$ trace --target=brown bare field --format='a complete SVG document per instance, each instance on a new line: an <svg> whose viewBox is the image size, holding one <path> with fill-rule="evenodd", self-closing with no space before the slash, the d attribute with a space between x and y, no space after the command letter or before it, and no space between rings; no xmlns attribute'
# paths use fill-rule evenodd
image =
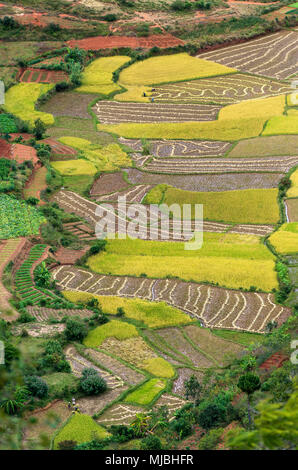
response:
<svg viewBox="0 0 298 470"><path fill-rule="evenodd" d="M236 145L229 153L229 157L256 157L292 155L297 156L298 154L298 135L282 135L280 136L257 137L252 139L246 139L239 142Z"/></svg>
<svg viewBox="0 0 298 470"><path fill-rule="evenodd" d="M298 198L295 198L291 199L286 199L285 203L287 212L288 220L290 222L298 222Z"/></svg>
<svg viewBox="0 0 298 470"><path fill-rule="evenodd" d="M145 172L134 168L125 170L129 181L133 184L138 185L151 185L166 184L180 189L192 191L226 191L230 190L268 188L276 187L279 181L283 175L276 173L240 173L214 174L188 174L182 175L178 173L184 169L176 170L176 174L162 174Z"/></svg>
<svg viewBox="0 0 298 470"><path fill-rule="evenodd" d="M101 124L111 124L133 122L145 123L160 122L175 122L198 121L211 121L216 119L217 115L221 108L220 106L195 104L149 103L133 103L106 101L99 101L93 109Z"/></svg>
<svg viewBox="0 0 298 470"><path fill-rule="evenodd" d="M132 365L142 369L143 362L149 359L159 357L145 342L141 337L135 337L133 338L129 338L121 341L114 338L108 338L99 346L102 350L112 354Z"/></svg>
<svg viewBox="0 0 298 470"><path fill-rule="evenodd" d="M109 295L132 298L140 298L152 301L163 301L187 313L201 322L203 326L207 327L264 333L268 321L276 321L280 325L292 314L290 309L274 303L274 295L270 293L246 292L221 288L207 285L175 280L142 278L124 276L120 277L95 274L80 268L63 266L53 269L52 274L57 284L61 289L87 292L97 295Z"/></svg>
<svg viewBox="0 0 298 470"><path fill-rule="evenodd" d="M83 248L85 249L79 250L73 250L68 248L62 247L60 247L55 253L55 259L62 264L73 264L85 254L88 249L88 247Z"/></svg>
<svg viewBox="0 0 298 470"><path fill-rule="evenodd" d="M49 441L51 437L56 431L70 415L70 412L67 407L67 403L60 400L55 402L52 406L45 410L41 410L34 413L33 416L37 419L36 423L29 423L30 414L25 419L25 427L23 433L23 439L22 441L23 449L34 449L38 448L42 449L41 442L41 438L46 436ZM49 446L50 448L50 441Z"/></svg>
<svg viewBox="0 0 298 470"><path fill-rule="evenodd" d="M264 78L251 76L243 74L233 74L229 76L222 76L205 79L196 80L157 86L152 94L157 103L164 102L193 103L205 103L223 105L237 103L244 100L262 97L268 97L291 92L290 86Z"/></svg>
<svg viewBox="0 0 298 470"><path fill-rule="evenodd" d="M111 173L103 174L97 179L95 181L91 189L90 194L92 196L99 196L112 193L116 191L120 191L125 189L129 186L127 182L123 179L123 174L120 172Z"/></svg>
<svg viewBox="0 0 298 470"><path fill-rule="evenodd" d="M95 99L97 95L90 94L86 94L75 92L60 92L55 94L44 104L40 108L41 111L49 113L55 116L68 116L87 119L91 119L91 115L89 114L87 109L89 104Z"/></svg>
<svg viewBox="0 0 298 470"><path fill-rule="evenodd" d="M213 61L236 69L245 72L277 79L285 79L289 77L297 71L297 44L298 34L294 31L282 31L270 35L232 46L217 50L200 54L197 56L200 58Z"/></svg>
<svg viewBox="0 0 298 470"><path fill-rule="evenodd" d="M102 410L106 406L110 403L117 399L128 387L124 385L115 389L109 389L103 393L98 396L94 396L86 397L78 399L76 403L82 413L92 416Z"/></svg>

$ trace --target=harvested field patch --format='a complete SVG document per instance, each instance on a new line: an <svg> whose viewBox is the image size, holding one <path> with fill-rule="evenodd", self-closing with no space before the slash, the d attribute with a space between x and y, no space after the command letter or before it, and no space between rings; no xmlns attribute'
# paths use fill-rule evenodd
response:
<svg viewBox="0 0 298 470"><path fill-rule="evenodd" d="M186 393L184 385L185 381L189 379L192 375L195 375L199 381L200 382L201 381L203 377L203 373L201 372L195 371L191 369L182 367L177 369L178 376L175 380L173 384L172 392L182 397L185 397L185 393Z"/></svg>
<svg viewBox="0 0 298 470"><path fill-rule="evenodd" d="M221 366L227 365L230 361L230 356L239 354L243 348L221 338L214 335L207 330L199 327L195 325L191 325L183 327L183 331L187 336L198 348L217 361Z"/></svg>
<svg viewBox="0 0 298 470"><path fill-rule="evenodd" d="M65 230L78 237L80 240L85 241L91 241L96 239L95 234L93 229L87 225L79 221L80 222L75 222L65 223L63 226Z"/></svg>
<svg viewBox="0 0 298 470"><path fill-rule="evenodd" d="M107 95L113 92L121 89L113 80L113 72L117 70L121 66L130 60L130 57L126 56L114 56L112 57L105 57L99 58L95 60L89 65L85 69L82 75L82 85L76 89L76 92L87 93L96 93L103 94Z"/></svg>
<svg viewBox="0 0 298 470"><path fill-rule="evenodd" d="M14 327L12 330L12 333L17 336L23 335L22 334L23 330L26 330L29 336L36 337L45 337L50 336L48 337L54 336L63 332L65 328L65 325L61 324L47 325L49 324L43 323L29 323L24 327L23 325Z"/></svg>
<svg viewBox="0 0 298 470"><path fill-rule="evenodd" d="M135 185L137 186L130 187L126 190L122 191L118 191L111 194L101 196L97 198L96 199L96 200L101 202L108 201L118 201L119 196L120 197L125 197L127 203L141 203L148 192L152 189L152 185Z"/></svg>
<svg viewBox="0 0 298 470"><path fill-rule="evenodd" d="M176 396L166 393L164 393L155 403L153 407L153 409L157 409L163 406L167 406L169 411L169 416L173 416L176 411L181 408L187 403L186 400L184 400Z"/></svg>
<svg viewBox="0 0 298 470"><path fill-rule="evenodd" d="M68 289L92 293L96 295L108 295L132 298L139 298L151 301L163 301L185 312L202 322L203 326L241 331L264 333L268 321L277 321L280 326L291 314L290 309L274 303L274 295L254 292L244 292L189 282L184 282L177 280L128 277L106 276L91 273L83 269L66 266L53 269L53 277L62 290ZM127 290L127 286L134 284L135 288Z"/></svg>
<svg viewBox="0 0 298 470"><path fill-rule="evenodd" d="M233 223L263 223L267 224L279 222L279 210L277 202L277 189L250 189L238 191L204 192L190 192L167 186L158 192L158 186L151 190L147 195L144 202L148 204L159 204L164 203L169 206L175 203L181 206L184 204L192 204L192 217L194 217L193 204L203 204L204 214L204 219L214 221L225 221Z"/></svg>
<svg viewBox="0 0 298 470"><path fill-rule="evenodd" d="M120 403L113 405L104 412L96 421L100 424L105 426L118 425L129 425L135 418L136 414L144 412L143 408L139 407L129 404Z"/></svg>
<svg viewBox="0 0 298 470"><path fill-rule="evenodd" d="M288 222L298 222L298 198L294 199L286 199L285 202L287 214Z"/></svg>
<svg viewBox="0 0 298 470"><path fill-rule="evenodd" d="M91 116L88 112L88 105L93 101L94 101L97 95L95 94L87 94L75 92L60 92L53 95L45 104L41 105L39 109L44 112L50 113L54 116L68 116L76 118L91 119Z"/></svg>
<svg viewBox="0 0 298 470"><path fill-rule="evenodd" d="M296 156L297 154L298 142L298 135L274 135L276 136L261 137L257 137L253 139L243 140L237 143L235 147L229 152L229 157L253 157L293 155Z"/></svg>
<svg viewBox="0 0 298 470"><path fill-rule="evenodd" d="M141 48L148 49L155 47L164 48L173 47L184 44L184 41L175 37L170 34L165 34L161 35L153 35L146 37L136 37L114 36L100 36L82 39L80 40L72 40L68 41L68 46L73 47L77 46L80 48L87 50L114 49L112 48L128 47L135 49Z"/></svg>
<svg viewBox="0 0 298 470"><path fill-rule="evenodd" d="M151 93L157 103L162 102L195 103L209 103L223 105L231 104L254 98L275 96L285 93L290 93L292 90L289 85L279 83L265 78L252 76L243 74L234 74L211 78L189 81L190 82L173 83L157 87L155 91Z"/></svg>
<svg viewBox="0 0 298 470"><path fill-rule="evenodd" d="M221 64L246 72L278 79L284 79L289 77L297 71L297 32L291 31L282 31L244 43L205 53L199 54L199 58L212 61Z"/></svg>
<svg viewBox="0 0 298 470"><path fill-rule="evenodd" d="M227 142L207 141L195 141L163 140L152 140L148 143L150 148L150 154L159 157L177 157L175 156L186 157L223 156L229 149L231 145ZM142 152L143 146L141 140L127 139L120 137L119 141L123 144L131 148L137 152Z"/></svg>
<svg viewBox="0 0 298 470"><path fill-rule="evenodd" d="M147 382L139 387L139 388L132 392L127 395L124 401L134 403L141 405L149 405L160 392L164 389L166 385L166 381L161 379L152 379Z"/></svg>
<svg viewBox="0 0 298 470"><path fill-rule="evenodd" d="M28 312L35 317L37 321L42 322L47 321L51 319L61 320L65 317L72 317L70 316L85 318L90 318L94 313L93 311L85 309L55 309L43 307L31 306L27 306Z"/></svg>
<svg viewBox="0 0 298 470"><path fill-rule="evenodd" d="M112 193L116 191L120 191L125 189L130 185L125 181L121 172L116 172L114 173L106 174L102 175L97 179L95 181L90 191L90 196L99 196Z"/></svg>
<svg viewBox="0 0 298 470"><path fill-rule="evenodd" d="M221 108L219 106L199 104L145 103L130 103L110 101L100 101L92 108L102 125L108 124L131 123L135 122L142 123L172 122L201 121L211 121L216 119L217 115Z"/></svg>
<svg viewBox="0 0 298 470"><path fill-rule="evenodd" d="M175 81L175 82L197 78L201 78L234 73L234 69L207 61L194 58L185 53L171 55L152 57L143 61L137 62L120 72L119 83L124 85L155 85Z"/></svg>
<svg viewBox="0 0 298 470"><path fill-rule="evenodd" d="M68 346L65 351L66 360L70 363L72 372L76 377L80 377L82 375L82 371L86 368L91 368L95 370L105 380L107 385L109 389L115 389L121 387L125 384L121 378L110 373L105 370L100 368L92 362L87 359L79 354L73 346Z"/></svg>
<svg viewBox="0 0 298 470"><path fill-rule="evenodd" d="M237 172L239 179L244 182L245 180L243 173L249 173L251 184L248 188L263 187L276 187L282 176L281 174L271 175L266 174L265 172L283 173L286 172L298 163L298 156L289 156L285 157L271 157L251 158L247 159L243 158L238 159L222 158L218 157L213 159L206 158L202 159L192 158L156 158L154 157L144 164L142 170L156 173L175 174L197 174L201 173L208 174L225 173L225 177L228 172L232 173ZM250 172L263 172L259 177Z"/></svg>
<svg viewBox="0 0 298 470"><path fill-rule="evenodd" d="M86 349L85 352L97 363L103 366L109 370L115 375L122 378L121 379L125 382L131 385L135 385L140 382L144 380L144 376L140 373L124 364L113 357L110 356L102 351L91 349Z"/></svg>

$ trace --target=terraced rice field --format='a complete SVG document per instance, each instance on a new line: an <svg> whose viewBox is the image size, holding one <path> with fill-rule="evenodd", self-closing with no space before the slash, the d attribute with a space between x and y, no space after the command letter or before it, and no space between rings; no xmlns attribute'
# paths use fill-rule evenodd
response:
<svg viewBox="0 0 298 470"><path fill-rule="evenodd" d="M288 222L298 222L298 198L295 198L291 199L286 199L285 203L286 207L286 211Z"/></svg>
<svg viewBox="0 0 298 470"><path fill-rule="evenodd" d="M121 172L114 172L116 173L104 174L100 175L99 179L96 179L90 191L90 196L94 197L108 194L117 191L121 191L129 187L129 184L125 181Z"/></svg>
<svg viewBox="0 0 298 470"><path fill-rule="evenodd" d="M29 313L36 318L36 320L40 322L44 322L53 319L57 320L61 320L66 317L71 317L71 316L83 318L90 318L94 313L93 311L85 309L56 309L43 307L33 306L27 306L26 308Z"/></svg>
<svg viewBox="0 0 298 470"><path fill-rule="evenodd" d="M114 193L110 195L100 197L99 200L104 203L109 201L109 207L104 206L100 214L97 212L99 205L84 198L72 192L63 190L56 193L53 199L62 208L67 212L75 214L83 218L90 224L91 228L79 222L71 222L63 225L65 229L83 240L90 241L95 238L94 231L101 218L110 212L113 207L115 218L115 230L121 232L124 226L127 228L133 214L129 215L130 208L129 204L123 204L119 209L118 202L118 196L127 196L127 203L141 202L152 186L146 185L141 185L127 191ZM208 221L204 221L203 224L204 231L211 232L225 232L255 234L263 237L274 229L271 225L241 224L234 225ZM144 206L146 210L146 217L140 225L140 230L136 237L148 240L161 240L166 239L167 234L166 229L161 225L162 215L160 210L156 208L157 220L156 226L150 228L147 224L149 217L149 207ZM179 230L179 224L177 225L171 220L169 224L169 235L171 240L175 241L188 240L192 238L195 227L194 222L191 222L189 228L185 227L184 233L181 234ZM100 233L100 225L97 226L98 233ZM114 199L117 203L111 203ZM103 227L104 231L109 229Z"/></svg>
<svg viewBox="0 0 298 470"><path fill-rule="evenodd" d="M100 424L107 426L116 425L129 425L135 418L136 414L144 412L143 408L133 405L125 403L117 403L108 408L96 421Z"/></svg>
<svg viewBox="0 0 298 470"><path fill-rule="evenodd" d="M211 61L234 68L240 71L277 79L286 79L297 71L297 52L298 46L297 41L298 37L298 33L294 31L284 31L249 41L248 42L205 53L199 54L199 58Z"/></svg>
<svg viewBox="0 0 298 470"><path fill-rule="evenodd" d="M220 110L220 106L199 104L186 104L142 103L125 103L109 101L99 101L93 109L101 124L113 124L137 122L142 123L167 122L206 121L210 121L215 120L217 115Z"/></svg>
<svg viewBox="0 0 298 470"><path fill-rule="evenodd" d="M65 72L58 70L54 71L54 70L39 69L33 68L27 68L20 77L20 82L24 82L28 83L32 82L37 83L56 83L64 81L68 81L68 76Z"/></svg>
<svg viewBox="0 0 298 470"><path fill-rule="evenodd" d="M80 377L82 372L85 368L92 368L97 371L100 376L103 377L106 382L109 389L115 389L123 386L124 384L123 380L119 377L112 374L103 369L102 369L95 365L95 364L79 354L73 346L68 346L65 350L66 359L71 365L72 372L75 376Z"/></svg>
<svg viewBox="0 0 298 470"><path fill-rule="evenodd" d="M51 154L57 156L64 156L75 157L78 153L78 151L72 147L71 147L60 142L52 138L46 138L48 139L43 139L42 142L44 144L50 145L51 149Z"/></svg>
<svg viewBox="0 0 298 470"><path fill-rule="evenodd" d="M53 276L60 288L64 290L82 291L98 295L109 295L132 298L136 297L151 301L163 301L185 312L201 321L204 326L208 327L264 333L268 321L277 321L279 325L290 316L291 310L283 306L274 303L274 295L254 292L244 292L189 282L184 282L177 280L140 278L124 276L123 277L109 276L91 273L83 269L73 267L64 266L53 269Z"/></svg>
<svg viewBox="0 0 298 470"><path fill-rule="evenodd" d="M285 156L279 157L243 158L236 159L226 158L216 158L212 159L206 158L202 159L190 158L158 158L154 157L142 165L143 170L151 172L173 174L209 174L236 172L265 172L286 173L294 166L298 164L298 156ZM278 180L273 182L272 187L278 186ZM281 179L280 174L276 178Z"/></svg>
<svg viewBox="0 0 298 470"><path fill-rule="evenodd" d="M175 157L177 156L182 157L186 156L187 157L222 156L229 150L231 146L228 142L212 141L176 140L149 140L150 154L157 157ZM118 141L138 152L142 152L143 147L141 139L128 139L120 137Z"/></svg>
<svg viewBox="0 0 298 470"><path fill-rule="evenodd" d="M293 91L287 84L283 84L265 78L252 76L243 74L233 74L210 78L177 83L173 83L156 87L154 92L151 95L157 103L165 102L188 103L209 103L220 105L224 105L236 103L240 101L254 98L274 96Z"/></svg>

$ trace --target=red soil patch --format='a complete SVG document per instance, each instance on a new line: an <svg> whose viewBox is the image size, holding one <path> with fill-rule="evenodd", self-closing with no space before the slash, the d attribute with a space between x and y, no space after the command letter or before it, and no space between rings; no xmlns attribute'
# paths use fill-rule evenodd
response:
<svg viewBox="0 0 298 470"><path fill-rule="evenodd" d="M26 141L34 137L33 134L19 133L12 133L8 134L10 135L12 140L14 140L18 138L18 137L22 137L22 139Z"/></svg>
<svg viewBox="0 0 298 470"><path fill-rule="evenodd" d="M184 45L184 41L173 36L169 34L162 35L153 35L146 37L136 37L114 36L99 36L90 38L86 38L81 40L71 40L66 43L71 47L77 46L83 49L88 50L92 50L109 49L122 47L139 48L151 48L155 46L161 48L165 48L172 47L180 45Z"/></svg>
<svg viewBox="0 0 298 470"><path fill-rule="evenodd" d="M244 5L259 5L263 6L274 5L276 4L276 2L266 3L255 1L247 1L231 0L227 0L228 3L232 3Z"/></svg>
<svg viewBox="0 0 298 470"><path fill-rule="evenodd" d="M56 251L55 256L56 260L60 262L62 264L68 264L74 265L77 260L79 259L88 251L89 247L85 247L84 249L80 250L72 250L67 248L61 247Z"/></svg>
<svg viewBox="0 0 298 470"><path fill-rule="evenodd" d="M272 368L280 368L283 364L283 363L289 359L288 356L285 355L281 353L274 353L273 355L269 357L266 361L264 361L259 368L262 370L268 371L269 370Z"/></svg>
<svg viewBox="0 0 298 470"><path fill-rule="evenodd" d="M71 155L75 156L77 155L77 151L73 148L59 142L54 139L50 138L49 138L42 140L42 143L50 145L52 152L53 155Z"/></svg>
<svg viewBox="0 0 298 470"><path fill-rule="evenodd" d="M42 28L46 27L50 24L55 24L59 26L64 29L77 29L81 27L81 20L75 19L78 21L73 21L73 19L67 19L60 15L56 16L50 16L45 13L37 12L32 12L28 13L24 13L12 15L15 20L20 24L25 25L31 25Z"/></svg>
<svg viewBox="0 0 298 470"><path fill-rule="evenodd" d="M17 161L17 163L22 163L27 160L31 160L34 166L36 166L39 160L38 159L36 152L36 150L32 147L20 144L12 144L11 153L10 158Z"/></svg>
<svg viewBox="0 0 298 470"><path fill-rule="evenodd" d="M29 82L40 83L55 83L63 81L68 81L68 77L66 73L62 71L58 71L42 69L32 68L26 68L21 74L19 80L22 82L31 83Z"/></svg>
<svg viewBox="0 0 298 470"><path fill-rule="evenodd" d="M3 158L11 158L12 146L11 144L10 144L6 141L2 139L0 139L0 157Z"/></svg>

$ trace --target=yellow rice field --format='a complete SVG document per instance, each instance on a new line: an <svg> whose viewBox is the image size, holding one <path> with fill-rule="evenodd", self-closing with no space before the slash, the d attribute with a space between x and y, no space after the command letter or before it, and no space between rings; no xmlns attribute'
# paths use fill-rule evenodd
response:
<svg viewBox="0 0 298 470"><path fill-rule="evenodd" d="M269 239L270 242L278 252L283 254L298 253L298 223L286 223L281 226L280 229L272 234Z"/></svg>

